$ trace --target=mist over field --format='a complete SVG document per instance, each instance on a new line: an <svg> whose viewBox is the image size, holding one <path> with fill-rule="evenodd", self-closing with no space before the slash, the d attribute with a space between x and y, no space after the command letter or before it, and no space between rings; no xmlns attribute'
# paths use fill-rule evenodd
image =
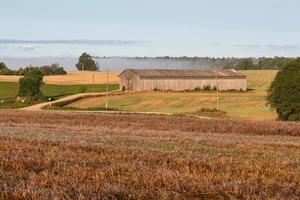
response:
<svg viewBox="0 0 300 200"><path fill-rule="evenodd" d="M105 58L94 58L99 64L101 70L120 71L126 68L161 68L184 69L193 69L197 68L200 69L208 68L212 67L212 63L208 60L202 59L190 59L168 58L142 58L110 57ZM3 57L5 58L0 58L0 62L5 62L9 67L13 69L17 69L21 67L24 67L29 65L36 66L48 65L54 63L58 63L68 71L72 71L76 70L75 65L79 58L71 57L50 57L28 58L13 58Z"/></svg>

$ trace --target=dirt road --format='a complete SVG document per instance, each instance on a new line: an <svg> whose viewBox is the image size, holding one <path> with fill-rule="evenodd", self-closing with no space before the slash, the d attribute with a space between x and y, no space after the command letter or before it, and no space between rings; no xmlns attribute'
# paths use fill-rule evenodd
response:
<svg viewBox="0 0 300 200"><path fill-rule="evenodd" d="M53 105L59 103L75 101L83 98L94 97L99 97L104 96L107 94L105 93L78 93L80 94L76 94L65 97L54 101L51 101L42 103L27 107L21 109L21 110L34 111L38 111L42 110L43 107Z"/></svg>

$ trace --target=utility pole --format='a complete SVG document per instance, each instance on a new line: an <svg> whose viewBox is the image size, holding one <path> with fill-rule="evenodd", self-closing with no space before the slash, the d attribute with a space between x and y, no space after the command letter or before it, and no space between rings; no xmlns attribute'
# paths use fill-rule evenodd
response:
<svg viewBox="0 0 300 200"><path fill-rule="evenodd" d="M218 77L218 68L215 64L215 68L216 80L216 88L217 102L216 101L217 105L217 111L219 111L219 92Z"/></svg>
<svg viewBox="0 0 300 200"><path fill-rule="evenodd" d="M260 70L262 70L262 60L260 58L259 63Z"/></svg>
<svg viewBox="0 0 300 200"><path fill-rule="evenodd" d="M84 64L82 62L82 85L84 85Z"/></svg>
<svg viewBox="0 0 300 200"><path fill-rule="evenodd" d="M106 81L107 79L106 84L106 109L108 109L108 99L109 93L108 95L109 90L108 83L108 70L106 70L107 74L106 72Z"/></svg>

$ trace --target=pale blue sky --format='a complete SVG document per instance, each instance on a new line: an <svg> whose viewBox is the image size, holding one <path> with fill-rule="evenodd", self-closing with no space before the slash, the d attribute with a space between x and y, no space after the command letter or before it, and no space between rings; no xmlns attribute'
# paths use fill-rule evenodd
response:
<svg viewBox="0 0 300 200"><path fill-rule="evenodd" d="M77 56L85 51L98 56L212 56L220 57L229 56L243 57L252 56L300 56L300 0L186 0L75 0L13 0L7 1L1 0L0 11L0 56L7 57L72 56Z"/></svg>

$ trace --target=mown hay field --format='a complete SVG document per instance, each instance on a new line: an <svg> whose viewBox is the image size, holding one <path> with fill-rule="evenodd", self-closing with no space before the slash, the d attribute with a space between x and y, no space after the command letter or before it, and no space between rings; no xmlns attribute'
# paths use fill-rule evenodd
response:
<svg viewBox="0 0 300 200"><path fill-rule="evenodd" d="M184 117L141 115L122 115L82 113L0 111L1 118L0 125L0 198L5 199L298 199L300 195L300 124L267 121L261 122L253 121L221 120L208 120Z"/></svg>
<svg viewBox="0 0 300 200"><path fill-rule="evenodd" d="M216 92L189 92L185 93L159 92L153 92L151 93L144 93L128 94L120 96L111 96L109 99L109 104L111 107L126 111L174 113L192 113L202 108L216 108ZM277 74L277 70L265 70L261 71L255 70L251 70L242 72L247 75L248 84L248 88L255 90L246 93L236 92L230 92L220 93L220 108L227 113L228 117L237 118L241 118L263 120L276 120L276 112L271 110L266 104L266 91ZM85 109L102 107L106 104L106 97L97 97L95 98L82 99L67 106L72 108Z"/></svg>
<svg viewBox="0 0 300 200"><path fill-rule="evenodd" d="M80 71L75 71L77 72L68 72L67 75L51 76L45 76L44 79L44 83L47 84L65 85L69 85L88 84L103 84L107 82L107 73L105 72L93 72L85 71L84 74ZM20 76L0 76L0 82L18 82L18 80L22 77ZM117 72L109 72L108 75L108 79L109 83L117 83L119 82L118 77L117 77L119 73Z"/></svg>

